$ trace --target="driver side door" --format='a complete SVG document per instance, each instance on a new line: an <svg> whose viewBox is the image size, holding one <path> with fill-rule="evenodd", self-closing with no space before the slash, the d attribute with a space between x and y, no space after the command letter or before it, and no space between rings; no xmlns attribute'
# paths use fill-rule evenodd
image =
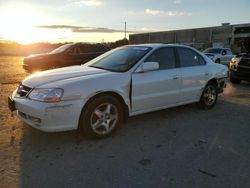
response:
<svg viewBox="0 0 250 188"><path fill-rule="evenodd" d="M136 72L132 74L132 112L137 113L156 110L159 109L176 104L179 100L180 91L181 85L181 76L179 68L176 66L175 49L171 47L166 47L157 50L150 55L144 62L159 62L159 69L154 71L142 72L136 73Z"/></svg>

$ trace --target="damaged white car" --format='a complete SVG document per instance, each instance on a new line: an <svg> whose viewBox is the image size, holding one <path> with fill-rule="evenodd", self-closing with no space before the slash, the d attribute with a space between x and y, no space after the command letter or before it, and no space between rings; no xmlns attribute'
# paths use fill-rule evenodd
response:
<svg viewBox="0 0 250 188"><path fill-rule="evenodd" d="M152 44L143 44L141 45L131 45L118 48L108 52L81 66L75 66L36 73L26 78L8 99L9 103L9 107L11 111L16 110L18 116L22 121L31 126L40 130L50 132L72 130L80 128L86 135L99 138L108 136L114 132L126 117L171 107L196 102L200 102L203 107L210 109L216 104L218 93L222 92L226 84L228 75L228 68L223 65L214 63L207 57L195 49L182 45Z"/></svg>

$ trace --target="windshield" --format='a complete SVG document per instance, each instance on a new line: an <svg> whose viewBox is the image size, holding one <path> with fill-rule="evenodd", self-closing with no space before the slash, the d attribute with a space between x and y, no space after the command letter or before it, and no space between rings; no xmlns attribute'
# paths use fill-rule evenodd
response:
<svg viewBox="0 0 250 188"><path fill-rule="evenodd" d="M204 53L208 53L219 54L221 52L221 48L209 48L205 50Z"/></svg>
<svg viewBox="0 0 250 188"><path fill-rule="evenodd" d="M50 52L50 54L54 54L63 52L64 51L73 45L74 44L67 44L63 45L57 48Z"/></svg>
<svg viewBox="0 0 250 188"><path fill-rule="evenodd" d="M88 66L107 70L117 72L124 72L128 70L140 60L143 56L149 52L151 48L147 47L137 46L128 46L124 47L118 48L107 53L93 60L86 64L84 65Z"/></svg>

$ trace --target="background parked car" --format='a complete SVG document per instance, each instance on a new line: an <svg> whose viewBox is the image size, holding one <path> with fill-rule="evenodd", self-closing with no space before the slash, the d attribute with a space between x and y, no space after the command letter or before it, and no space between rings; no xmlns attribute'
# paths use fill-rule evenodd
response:
<svg viewBox="0 0 250 188"><path fill-rule="evenodd" d="M202 52L206 55L216 63L220 63L228 66L231 60L234 56L231 50L232 49L226 48L208 48Z"/></svg>
<svg viewBox="0 0 250 188"><path fill-rule="evenodd" d="M110 48L104 45L100 44L77 43L69 43L71 44L66 44L48 53L32 55L29 56L24 58L23 68L28 71L33 71L44 70L61 67L69 66L74 65L78 65L83 64L104 53L110 50Z"/></svg>
<svg viewBox="0 0 250 188"><path fill-rule="evenodd" d="M250 81L250 38L247 38L244 43L244 45L246 52L238 55L233 58L232 59L230 63L229 69L230 71L230 81L233 83L239 83L243 80L248 81Z"/></svg>

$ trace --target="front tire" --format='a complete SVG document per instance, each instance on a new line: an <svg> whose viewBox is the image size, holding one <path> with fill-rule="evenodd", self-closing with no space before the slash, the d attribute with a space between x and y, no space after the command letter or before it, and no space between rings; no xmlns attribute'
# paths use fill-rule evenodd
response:
<svg viewBox="0 0 250 188"><path fill-rule="evenodd" d="M200 102L201 106L206 109L210 109L213 108L217 101L218 96L217 87L215 83L211 82L209 82L204 89L201 97Z"/></svg>
<svg viewBox="0 0 250 188"><path fill-rule="evenodd" d="M90 101L90 102L82 113L80 119L80 123L79 125L82 129L84 133L87 137L96 138L102 138L110 136L111 134L115 132L121 123L123 119L122 106L120 102L114 97L110 96L100 96Z"/></svg>

